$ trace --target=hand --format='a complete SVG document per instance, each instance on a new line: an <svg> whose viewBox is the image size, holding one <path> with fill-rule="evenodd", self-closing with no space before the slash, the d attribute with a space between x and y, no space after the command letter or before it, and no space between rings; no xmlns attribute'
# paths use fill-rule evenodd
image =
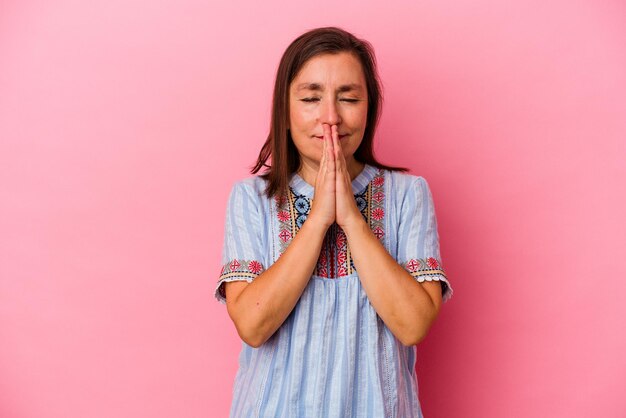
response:
<svg viewBox="0 0 626 418"><path fill-rule="evenodd" d="M323 124L324 135L322 156L315 182L315 191L311 209L307 221L311 219L315 219L327 228L335 222L335 211L336 201L335 197L336 179L336 171L332 140L330 132L330 128L327 124Z"/></svg>
<svg viewBox="0 0 626 418"><path fill-rule="evenodd" d="M336 125L332 125L332 130L333 158L333 162L336 172L336 186L335 188L336 194L335 198L336 202L336 214L335 216L336 222L343 230L349 225L363 220L362 215L356 204L352 188L352 181L347 166L340 141L338 135L338 129Z"/></svg>

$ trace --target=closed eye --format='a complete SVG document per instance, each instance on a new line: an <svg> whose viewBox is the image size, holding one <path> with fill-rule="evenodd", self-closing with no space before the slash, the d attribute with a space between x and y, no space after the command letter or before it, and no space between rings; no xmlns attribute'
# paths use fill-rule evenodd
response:
<svg viewBox="0 0 626 418"><path fill-rule="evenodd" d="M321 100L318 98L305 98L300 100L307 102L313 102ZM352 103L360 101L359 99L339 99L342 101L348 102Z"/></svg>

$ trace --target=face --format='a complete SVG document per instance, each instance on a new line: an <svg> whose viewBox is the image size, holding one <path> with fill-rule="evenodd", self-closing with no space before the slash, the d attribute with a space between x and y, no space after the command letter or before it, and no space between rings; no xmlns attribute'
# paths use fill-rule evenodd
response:
<svg viewBox="0 0 626 418"><path fill-rule="evenodd" d="M340 142L346 162L350 164L353 160L352 156L361 143L365 131L368 105L367 98L366 80L359 60L352 53L343 52L336 54L324 54L315 56L306 62L290 85L289 92L289 127L291 136L304 164L314 166L320 164L323 147L323 124L337 125Z"/></svg>

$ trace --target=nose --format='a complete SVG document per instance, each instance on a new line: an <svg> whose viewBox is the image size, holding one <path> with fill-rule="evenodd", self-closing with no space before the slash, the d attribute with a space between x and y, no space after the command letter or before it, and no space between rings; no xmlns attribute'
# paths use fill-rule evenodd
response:
<svg viewBox="0 0 626 418"><path fill-rule="evenodd" d="M330 125L339 125L341 122L341 118L337 104L335 100L329 99L331 100L326 100L324 105L321 110L320 121L322 123L326 123Z"/></svg>

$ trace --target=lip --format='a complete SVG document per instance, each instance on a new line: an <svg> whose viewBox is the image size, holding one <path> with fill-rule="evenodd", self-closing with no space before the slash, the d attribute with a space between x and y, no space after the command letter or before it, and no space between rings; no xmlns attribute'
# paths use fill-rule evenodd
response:
<svg viewBox="0 0 626 418"><path fill-rule="evenodd" d="M346 134L340 134L339 137L340 140L350 135ZM323 136L313 136L319 139L323 139Z"/></svg>

